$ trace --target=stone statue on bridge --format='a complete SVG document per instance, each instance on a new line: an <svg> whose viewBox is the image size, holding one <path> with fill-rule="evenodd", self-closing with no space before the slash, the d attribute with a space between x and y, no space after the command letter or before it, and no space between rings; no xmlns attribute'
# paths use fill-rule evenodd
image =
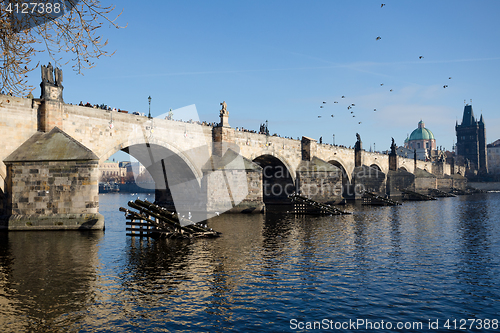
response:
<svg viewBox="0 0 500 333"><path fill-rule="evenodd" d="M221 116L226 115L228 115L227 106L226 102L224 101L221 103L220 104L222 107L221 111L220 109L220 114Z"/></svg>
<svg viewBox="0 0 500 333"><path fill-rule="evenodd" d="M43 65L41 67L41 71L42 81L40 85L41 87L41 99L50 100L62 100L62 92L63 88L62 84L63 78L62 70L58 68L54 68L50 62L49 62L47 66Z"/></svg>
<svg viewBox="0 0 500 333"><path fill-rule="evenodd" d="M355 144L355 150L361 150L362 148L362 143L361 138L359 134L360 133L356 133L356 136L357 140Z"/></svg>
<svg viewBox="0 0 500 333"><path fill-rule="evenodd" d="M391 154L394 155L396 154L396 150L397 146L396 146L394 138L392 138L392 143L390 149L391 147Z"/></svg>
<svg viewBox="0 0 500 333"><path fill-rule="evenodd" d="M61 69L56 67L54 70L54 84L57 86L61 86L63 80L63 76L62 71Z"/></svg>
<svg viewBox="0 0 500 333"><path fill-rule="evenodd" d="M356 133L357 140L355 144L354 151L355 149L355 167L359 167L362 166L362 145L361 138L359 134L360 133Z"/></svg>
<svg viewBox="0 0 500 333"><path fill-rule="evenodd" d="M51 63L50 61L47 66L43 65L42 64L41 69L42 83L47 83L58 86L61 86L63 79L62 70L58 68L54 68Z"/></svg>

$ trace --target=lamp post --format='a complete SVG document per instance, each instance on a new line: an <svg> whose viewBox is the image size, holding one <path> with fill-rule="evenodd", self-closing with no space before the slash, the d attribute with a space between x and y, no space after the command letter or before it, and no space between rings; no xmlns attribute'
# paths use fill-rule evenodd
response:
<svg viewBox="0 0 500 333"><path fill-rule="evenodd" d="M151 119L152 118L151 115L150 111L151 101L151 96L149 96L148 99L149 105L149 109L148 118Z"/></svg>
<svg viewBox="0 0 500 333"><path fill-rule="evenodd" d="M335 147L335 134L333 134L333 144Z"/></svg>

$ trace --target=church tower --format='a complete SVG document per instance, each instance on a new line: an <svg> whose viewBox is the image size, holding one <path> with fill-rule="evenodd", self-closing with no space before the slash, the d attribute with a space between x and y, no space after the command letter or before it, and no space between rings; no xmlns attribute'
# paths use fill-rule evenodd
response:
<svg viewBox="0 0 500 333"><path fill-rule="evenodd" d="M479 121L475 119L472 107L473 105L465 104L462 122L460 125L456 124L456 132L457 140L456 149L457 155L462 156L470 161L472 167L479 171L480 174L484 174L488 173L486 146L486 133L484 120L482 114Z"/></svg>

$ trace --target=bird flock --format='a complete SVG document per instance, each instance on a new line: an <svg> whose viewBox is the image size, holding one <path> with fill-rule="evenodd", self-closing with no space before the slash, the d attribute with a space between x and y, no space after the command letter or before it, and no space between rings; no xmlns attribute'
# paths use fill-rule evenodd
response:
<svg viewBox="0 0 500 333"><path fill-rule="evenodd" d="M356 118L356 115L354 111L355 103L348 103L347 108L347 110L353 118ZM325 110L325 107L327 103L327 101L323 101L320 106L320 109ZM377 41L381 40L383 38L380 36L378 36L374 39ZM424 55L420 55L419 54L418 59L424 59ZM444 84L442 88L448 88L449 86L448 84ZM356 120L359 126L362 124L362 121ZM383 3L382 3L380 7L381 8L385 7L387 5ZM341 95L341 99L346 99L345 95ZM337 104L339 103L336 99L333 103L333 104ZM377 112L377 108L373 108L373 112ZM334 118L335 116L334 114L330 114L331 118ZM380 86L383 87L385 83L380 83ZM448 79L448 81L452 79L451 75ZM389 91L389 92L393 92L393 91L392 87ZM322 117L321 113L318 117L318 118L322 118Z"/></svg>

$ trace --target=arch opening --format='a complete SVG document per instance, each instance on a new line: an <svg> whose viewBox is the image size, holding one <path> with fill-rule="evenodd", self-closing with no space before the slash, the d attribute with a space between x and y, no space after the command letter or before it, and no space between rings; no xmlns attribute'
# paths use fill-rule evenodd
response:
<svg viewBox="0 0 500 333"><path fill-rule="evenodd" d="M376 164L372 164L371 166L370 164L370 168L377 169L375 170L382 171L380 167Z"/></svg>
<svg viewBox="0 0 500 333"><path fill-rule="evenodd" d="M119 186L121 192L138 193L154 193L154 202L182 215L187 215L188 212L193 212L193 220L201 221L207 218L195 216L196 212L204 212L206 197L201 190L200 180L197 176L197 171L186 157L168 148L158 144L133 143L119 149L112 149L116 152L121 151L134 158L127 159L123 154L117 154L122 161L120 166L127 169L121 180Z"/></svg>
<svg viewBox="0 0 500 333"><path fill-rule="evenodd" d="M344 168L343 164L336 160L331 160L327 163L329 163L339 168L341 172L342 182L342 197L345 198L350 196L348 194L352 192L350 186L351 188L351 180L348 174L346 169Z"/></svg>
<svg viewBox="0 0 500 333"><path fill-rule="evenodd" d="M289 170L281 160L274 156L270 155L261 155L252 161L262 167L263 187L263 200L266 205L273 204L286 204L291 202L288 196L294 193L296 190L293 178Z"/></svg>
<svg viewBox="0 0 500 333"><path fill-rule="evenodd" d="M180 213L186 209L195 210L196 207L203 207L206 199L202 194L201 190L200 183L190 165L180 155L165 147L155 144L135 144L122 149L125 152L132 156L146 168L154 181L155 199L155 203Z"/></svg>

